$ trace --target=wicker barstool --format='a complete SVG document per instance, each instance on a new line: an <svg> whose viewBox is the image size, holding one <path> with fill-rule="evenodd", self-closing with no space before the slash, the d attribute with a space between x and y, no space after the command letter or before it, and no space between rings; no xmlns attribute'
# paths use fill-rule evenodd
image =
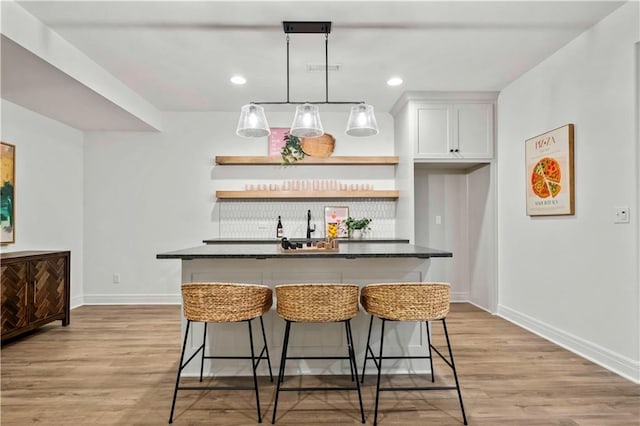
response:
<svg viewBox="0 0 640 426"><path fill-rule="evenodd" d="M357 390L362 424L365 420L360 385L358 378L353 339L350 320L359 313L358 296L359 287L354 284L343 284L315 283L313 284L289 284L276 286L277 312L286 322L282 352L274 405L272 423L275 423L278 400L280 391L316 391L339 390ZM348 355L343 357L311 356L288 356L287 352L291 327L293 322L317 323L344 322L348 351ZM286 361L290 359L349 359L351 371L351 379L355 382L355 386L341 387L281 387L284 378Z"/></svg>
<svg viewBox="0 0 640 426"><path fill-rule="evenodd" d="M365 311L371 315L367 340L362 377L363 381L367 361L372 360L377 368L377 381L375 403L374 426L377 425L379 394L383 391L449 390L456 389L458 396L464 424L467 425L467 421L458 379L445 320L450 308L450 285L446 283L383 283L364 286L361 290L361 303ZM431 381L434 382L432 350L452 369L455 382L455 386L407 387L380 387L382 361L386 359L429 359L431 370ZM386 321L410 321L425 322L426 329L428 356L383 356L384 331ZM429 321L441 320L449 354L448 360L431 342ZM376 358L370 345L372 325L374 316L381 320L381 329L379 354Z"/></svg>
<svg viewBox="0 0 640 426"><path fill-rule="evenodd" d="M256 369L263 358L267 360L270 378L273 382L271 366L262 316L272 305L272 289L266 286L261 285L230 283L188 283L182 285L183 312L187 322L177 375L169 421L172 424L178 390L250 390L255 389L258 423L262 422ZM244 386L179 386L181 372L201 351L200 382L203 382L203 368L205 359L251 359L254 387ZM249 331L250 356L213 356L205 354L205 347L208 322L220 323L247 322ZM190 326L192 322L204 322L204 331L202 344L183 364ZM263 347L257 356L255 355L252 328L252 321L259 317L263 340Z"/></svg>

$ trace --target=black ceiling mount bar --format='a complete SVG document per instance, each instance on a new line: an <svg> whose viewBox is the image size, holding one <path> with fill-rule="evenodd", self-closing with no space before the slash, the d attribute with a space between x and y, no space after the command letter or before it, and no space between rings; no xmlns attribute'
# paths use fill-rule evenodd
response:
<svg viewBox="0 0 640 426"><path fill-rule="evenodd" d="M286 57L287 71L286 75L287 89L286 101L253 101L249 103L261 105L307 104L342 104L347 105L364 104L364 101L329 101L328 88L328 36L331 31L331 21L283 21L283 30L286 35ZM290 39L289 34L325 34L325 101L290 101Z"/></svg>
<svg viewBox="0 0 640 426"><path fill-rule="evenodd" d="M293 33L316 34L329 34L331 31L331 21L283 21L283 29L286 34Z"/></svg>

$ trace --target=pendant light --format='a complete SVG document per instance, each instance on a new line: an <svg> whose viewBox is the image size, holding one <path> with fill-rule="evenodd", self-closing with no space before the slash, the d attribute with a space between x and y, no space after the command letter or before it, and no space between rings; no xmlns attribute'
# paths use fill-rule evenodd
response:
<svg viewBox="0 0 640 426"><path fill-rule="evenodd" d="M308 137L310 138L322 136L324 133L323 127L320 119L319 108L317 105L313 105L306 103L296 107L296 113L290 130L290 134L299 138Z"/></svg>
<svg viewBox="0 0 640 426"><path fill-rule="evenodd" d="M347 126L346 133L351 136L372 136L378 133L377 123L374 114L373 106L367 104L362 101L329 101L328 92L328 36L331 31L331 22L325 21L320 22L314 21L283 21L283 27L286 37L287 71L286 79L287 85L287 94L286 101L266 102L252 102L242 107L241 113L236 132L241 137L263 137L269 135L270 131L262 105L272 105L297 104L296 111L290 130L291 135L299 137L317 137L323 135L324 131L320 117L318 104L355 104L351 111ZM325 100L316 102L291 102L289 96L289 53L290 37L291 33L308 34L325 34Z"/></svg>
<svg viewBox="0 0 640 426"><path fill-rule="evenodd" d="M370 136L378 134L378 128L374 113L373 106L365 104L360 104L351 108L348 124L347 125L346 134L352 136Z"/></svg>
<svg viewBox="0 0 640 426"><path fill-rule="evenodd" d="M241 113L236 131L237 135L244 137L263 137L268 136L271 132L265 116L264 109L262 106L251 103L243 106L241 109Z"/></svg>

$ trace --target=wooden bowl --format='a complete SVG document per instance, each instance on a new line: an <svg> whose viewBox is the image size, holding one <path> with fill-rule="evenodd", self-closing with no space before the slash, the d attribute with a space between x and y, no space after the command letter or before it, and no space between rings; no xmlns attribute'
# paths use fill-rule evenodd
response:
<svg viewBox="0 0 640 426"><path fill-rule="evenodd" d="M302 138L300 144L303 151L306 155L316 157L329 157L333 153L335 146L335 138L330 134L326 133L321 136L313 138Z"/></svg>

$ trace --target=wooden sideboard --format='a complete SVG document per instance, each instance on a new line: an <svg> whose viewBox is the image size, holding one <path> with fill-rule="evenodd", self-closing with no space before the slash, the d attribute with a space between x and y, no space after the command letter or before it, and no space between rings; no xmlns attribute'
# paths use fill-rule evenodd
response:
<svg viewBox="0 0 640 426"><path fill-rule="evenodd" d="M70 323L70 251L20 251L22 252L0 253L1 283L1 340L5 340L19 335L56 320L61 320L64 327Z"/></svg>

